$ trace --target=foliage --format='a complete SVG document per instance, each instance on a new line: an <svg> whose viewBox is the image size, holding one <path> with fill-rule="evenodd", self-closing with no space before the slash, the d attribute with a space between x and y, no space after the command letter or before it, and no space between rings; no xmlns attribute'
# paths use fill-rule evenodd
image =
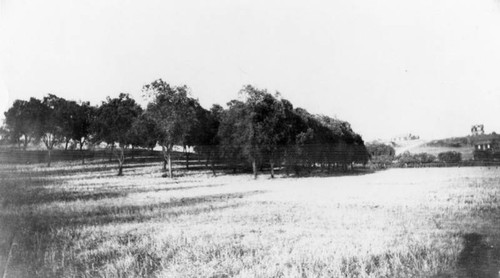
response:
<svg viewBox="0 0 500 278"><path fill-rule="evenodd" d="M420 154L416 154L416 157L420 162L421 163L425 164L435 162L437 157L431 154L425 153L418 153Z"/></svg>
<svg viewBox="0 0 500 278"><path fill-rule="evenodd" d="M224 111L220 105L214 104L210 110L206 110L199 106L196 110L196 123L190 131L190 138L196 152L205 158L207 167L210 162L215 176L215 165L221 156L218 148L220 140L217 135Z"/></svg>
<svg viewBox="0 0 500 278"><path fill-rule="evenodd" d="M386 168L392 164L394 160L394 156L384 155L380 155L376 156L372 156L370 159L370 162L377 168Z"/></svg>
<svg viewBox="0 0 500 278"><path fill-rule="evenodd" d="M160 137L160 131L155 121L148 114L144 113L135 119L133 123L129 132L129 143L134 147L140 147L149 149L153 149L156 145Z"/></svg>
<svg viewBox="0 0 500 278"><path fill-rule="evenodd" d="M72 109L71 109L69 130L70 128L69 137L80 145L80 150L82 149L84 144L89 141L92 134L92 127L93 123L96 113L97 108L91 106L89 102L83 102L79 104L75 102L71 102Z"/></svg>
<svg viewBox="0 0 500 278"><path fill-rule="evenodd" d="M271 94L266 90L247 85L240 90L239 99L228 102L226 109L216 104L209 110L204 109L195 98L191 97L187 86L172 86L159 78L143 87L143 94L150 99L145 112L129 95L121 94L116 98L109 98L98 107L93 107L87 102L79 103L61 98L50 94L41 101L33 98L28 101L17 100L5 114L6 118L2 140L6 138L18 144L24 141L24 149L30 142L43 141L49 151L63 142L66 150L71 141L82 149L86 142L96 143L105 142L113 149L119 148L118 158L120 175L124 159L124 149L130 147L147 148L152 149L158 144L163 147L164 171L168 163L169 176L172 176L171 156L174 146L193 147L198 154L206 159L206 167L210 163L215 174L215 164L219 162L236 170L238 168L246 169L251 166L255 175L258 169L269 168L273 177L276 166L285 170L287 174L293 170L297 175L303 170L310 172L316 169L329 172L336 168L345 171L356 163L366 164L370 155L361 136L353 131L349 123L323 115L314 115L301 108L294 108L291 102L282 98L279 93ZM190 155L186 151L186 161Z"/></svg>
<svg viewBox="0 0 500 278"><path fill-rule="evenodd" d="M485 161L500 160L500 151L496 150L481 150L475 149L473 153L474 160L481 161Z"/></svg>
<svg viewBox="0 0 500 278"><path fill-rule="evenodd" d="M44 116L44 107L41 101L35 98L30 98L30 101L18 100L14 101L13 106L4 113L5 119L5 126L10 138L13 143L20 144L23 139L23 148L25 151L29 143L39 138L43 132L42 127L43 123L42 120Z"/></svg>
<svg viewBox="0 0 500 278"><path fill-rule="evenodd" d="M7 129L3 127L0 127L0 145L4 145L9 143L9 141L11 141L10 135Z"/></svg>
<svg viewBox="0 0 500 278"><path fill-rule="evenodd" d="M407 151L396 157L397 162L398 166L402 167L403 166L412 166L426 164L430 163L435 162L436 158L433 154L423 153L413 154Z"/></svg>
<svg viewBox="0 0 500 278"><path fill-rule="evenodd" d="M461 153L453 151L448 151L450 152L443 152L438 154L438 159L443 162L448 163L457 163L462 161Z"/></svg>
<svg viewBox="0 0 500 278"><path fill-rule="evenodd" d="M274 96L264 90L260 90L250 86L246 86L239 92L244 100L234 100L228 103L228 108L222 119L218 135L221 140L221 147L224 156L234 167L240 163L250 162L256 175L256 164L264 165L267 160L273 176L273 163L284 163L285 171L294 170L298 175L301 169L310 169L319 166L323 169L331 170L334 165L339 166L346 170L348 165L355 163L367 163L368 155L361 136L353 132L348 123L322 115L313 115L300 108L294 109L290 102L280 98L279 93Z"/></svg>
<svg viewBox="0 0 500 278"><path fill-rule="evenodd" d="M378 168L385 168L390 165L391 165L395 157L395 149L391 146L386 144L375 142L373 142L366 145L366 149L370 156L370 160L373 165Z"/></svg>
<svg viewBox="0 0 500 278"><path fill-rule="evenodd" d="M385 144L376 142L371 142L373 143L368 143L366 146L367 150L371 157L381 156L385 156L394 157L395 155L395 148L390 145Z"/></svg>
<svg viewBox="0 0 500 278"><path fill-rule="evenodd" d="M187 86L171 86L163 80L159 79L143 87L143 93L153 99L148 105L146 113L156 124L159 131L158 142L163 148L165 161L168 163L169 176L172 178L171 155L174 145L180 145L185 146L190 143L190 133L193 127L196 123L196 107L199 105L197 100L189 97Z"/></svg>
<svg viewBox="0 0 500 278"><path fill-rule="evenodd" d="M40 120L41 122L41 132L38 136L45 145L48 152L48 167L51 163L51 152L53 148L64 140L65 136L69 136L69 127L67 114L68 112L67 101L52 94L50 94L42 99L42 111Z"/></svg>
<svg viewBox="0 0 500 278"><path fill-rule="evenodd" d="M133 124L136 119L142 112L141 108L129 95L121 93L117 98L113 98L108 97L106 102L103 102L96 112L96 119L93 126L94 134L93 140L96 142L104 141L114 148L115 143L118 143L119 151L116 155L118 160L119 168L118 175L122 175L123 164L125 159L124 150L132 141L131 131Z"/></svg>

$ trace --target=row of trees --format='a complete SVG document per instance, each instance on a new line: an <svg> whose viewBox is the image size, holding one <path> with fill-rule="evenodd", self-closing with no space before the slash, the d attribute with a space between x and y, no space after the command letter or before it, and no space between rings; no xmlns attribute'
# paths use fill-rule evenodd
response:
<svg viewBox="0 0 500 278"><path fill-rule="evenodd" d="M81 150L89 138L91 125L96 108L91 106L88 102L78 103L74 101L68 101L51 94L41 100L32 97L29 101L20 100L16 100L8 111L4 113L5 119L4 126L2 129L3 141L14 143L21 146L25 151L29 143L38 143L43 142L48 151L48 166L50 166L51 160L51 152L55 146L64 143L66 150L71 140L79 146Z"/></svg>
<svg viewBox="0 0 500 278"><path fill-rule="evenodd" d="M475 149L473 152L473 153L474 160L481 161L496 161L500 160L500 152L497 150L481 150Z"/></svg>
<svg viewBox="0 0 500 278"><path fill-rule="evenodd" d="M125 157L125 150L130 147L151 148L160 145L163 151L163 168L172 177L172 154L174 146L193 147L195 151L206 159L214 171L216 164L223 164L234 169L245 167L251 167L255 176L258 168L269 167L272 177L276 166L298 173L302 169L317 167L330 171L334 168L346 170L348 166L354 163L366 163L369 156L361 137L351 129L349 123L326 116L311 114L300 108L294 108L292 104L277 93L274 95L249 85L243 87L239 93L239 99L228 102L226 110L219 105L214 105L208 110L204 109L195 98L191 97L187 86L173 86L160 79L143 86L143 94L149 100L146 109L141 108L128 94L121 94L116 98L108 98L97 107L92 106L87 102L79 103L50 95L40 100L32 98L28 101L16 100L13 105L5 114L4 137L25 149L30 142L43 142L47 148L50 167L50 153L55 146L72 142L78 144L81 151L87 142L95 143L106 142L118 159L118 171L121 176Z"/></svg>

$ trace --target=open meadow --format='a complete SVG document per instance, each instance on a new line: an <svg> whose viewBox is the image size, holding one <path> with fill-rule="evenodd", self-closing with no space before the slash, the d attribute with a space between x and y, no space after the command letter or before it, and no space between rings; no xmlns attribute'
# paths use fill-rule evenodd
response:
<svg viewBox="0 0 500 278"><path fill-rule="evenodd" d="M266 173L255 180L248 174L211 176L211 171L177 169L175 179L163 178L160 163L127 164L123 176L117 178L115 165L92 163L83 166L62 161L48 168L44 165L0 165L0 273L8 277L498 277L500 264L500 169L491 167L396 169L356 175L294 178L279 176L271 181Z"/></svg>

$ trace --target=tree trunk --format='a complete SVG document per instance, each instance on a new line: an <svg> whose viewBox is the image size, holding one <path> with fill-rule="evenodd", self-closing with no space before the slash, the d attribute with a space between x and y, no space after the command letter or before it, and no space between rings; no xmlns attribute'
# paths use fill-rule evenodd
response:
<svg viewBox="0 0 500 278"><path fill-rule="evenodd" d="M166 169L167 163L167 152L165 147L163 146L162 146L163 162L162 172L166 172L167 168Z"/></svg>
<svg viewBox="0 0 500 278"><path fill-rule="evenodd" d="M119 167L118 176L123 176L123 165L121 161L119 159Z"/></svg>
<svg viewBox="0 0 500 278"><path fill-rule="evenodd" d="M48 162L47 166L50 167L51 167L51 148L49 148L48 151Z"/></svg>
<svg viewBox="0 0 500 278"><path fill-rule="evenodd" d="M28 136L25 135L23 149L23 151L26 151L29 140Z"/></svg>
<svg viewBox="0 0 500 278"><path fill-rule="evenodd" d="M83 142L80 141L80 153L82 161L82 165L86 164L85 163L85 157L83 153Z"/></svg>
<svg viewBox="0 0 500 278"><path fill-rule="evenodd" d="M172 169L171 154L169 149L167 152L168 168L169 178L172 178L173 177L172 173Z"/></svg>
<svg viewBox="0 0 500 278"><path fill-rule="evenodd" d="M272 178L274 178L274 162L272 159L270 162L271 177Z"/></svg>
<svg viewBox="0 0 500 278"><path fill-rule="evenodd" d="M131 148L131 159L134 160L135 159L134 150L135 147L133 145Z"/></svg>
<svg viewBox="0 0 500 278"><path fill-rule="evenodd" d="M288 152L285 151L284 158L284 163L285 171L287 178L289 175L290 159L288 153Z"/></svg>
<svg viewBox="0 0 500 278"><path fill-rule="evenodd" d="M215 163L215 162L213 159L211 162L211 166L214 178L216 176Z"/></svg>
<svg viewBox="0 0 500 278"><path fill-rule="evenodd" d="M112 162L113 153L114 149L114 145L115 144L111 145L111 149L109 158L109 162Z"/></svg>
<svg viewBox="0 0 500 278"><path fill-rule="evenodd" d="M257 169L256 160L254 159L252 160L252 164L254 179L257 179Z"/></svg>
<svg viewBox="0 0 500 278"><path fill-rule="evenodd" d="M122 176L123 174L123 166L125 159L124 153L124 149L122 146L120 149L120 154L119 152L118 159L119 167L118 176Z"/></svg>
<svg viewBox="0 0 500 278"><path fill-rule="evenodd" d="M211 155L210 151L206 156L205 167L209 168L208 167L210 161Z"/></svg>
<svg viewBox="0 0 500 278"><path fill-rule="evenodd" d="M67 151L69 142L69 139L67 139L65 143L65 151Z"/></svg>

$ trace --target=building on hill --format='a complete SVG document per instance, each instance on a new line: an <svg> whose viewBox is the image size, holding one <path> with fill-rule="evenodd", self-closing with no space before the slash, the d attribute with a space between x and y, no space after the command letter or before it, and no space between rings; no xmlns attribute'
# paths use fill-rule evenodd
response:
<svg viewBox="0 0 500 278"><path fill-rule="evenodd" d="M416 140L420 139L420 137L416 135L409 133L405 134L404 134L396 136L391 139L392 142L405 141Z"/></svg>
<svg viewBox="0 0 500 278"><path fill-rule="evenodd" d="M479 134L477 135L476 135L471 138L471 142L474 147L475 150L490 150L495 151L493 150L498 150L500 146L499 147L498 141L499 143L500 136L495 134L486 134L488 135L483 134Z"/></svg>
<svg viewBox="0 0 500 278"><path fill-rule="evenodd" d="M473 125L471 128L471 135L473 136L484 135L484 125L482 124L478 125Z"/></svg>

